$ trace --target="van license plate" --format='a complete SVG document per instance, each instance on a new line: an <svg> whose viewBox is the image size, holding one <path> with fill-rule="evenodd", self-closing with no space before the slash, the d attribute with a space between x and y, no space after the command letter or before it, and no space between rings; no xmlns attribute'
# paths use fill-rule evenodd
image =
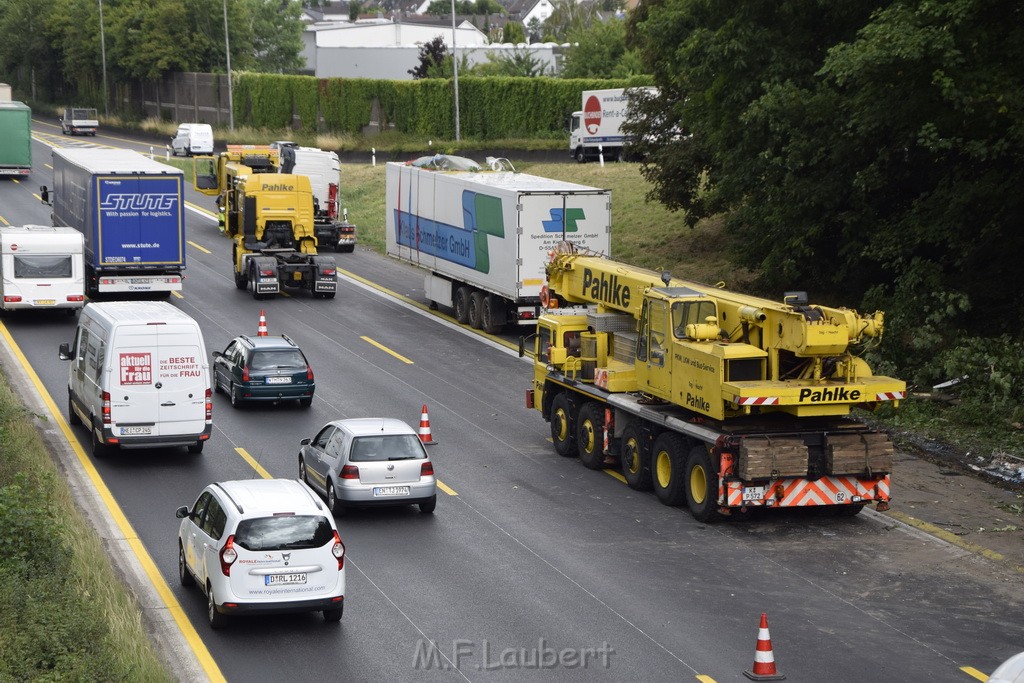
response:
<svg viewBox="0 0 1024 683"><path fill-rule="evenodd" d="M409 495L410 490L408 486L392 486L388 487L375 487L372 494L376 497L399 496L405 496Z"/></svg>
<svg viewBox="0 0 1024 683"><path fill-rule="evenodd" d="M269 384L288 384L292 382L292 377L267 377L265 381Z"/></svg>
<svg viewBox="0 0 1024 683"><path fill-rule="evenodd" d="M120 427L120 433L122 436L135 435L151 435L151 426L131 426L129 427Z"/></svg>
<svg viewBox="0 0 1024 683"><path fill-rule="evenodd" d="M273 574L265 576L265 586L286 585L298 585L305 584L307 580L307 573L293 573L291 574Z"/></svg>
<svg viewBox="0 0 1024 683"><path fill-rule="evenodd" d="M55 299L38 299L34 301L34 305L41 306L51 306L56 304Z"/></svg>

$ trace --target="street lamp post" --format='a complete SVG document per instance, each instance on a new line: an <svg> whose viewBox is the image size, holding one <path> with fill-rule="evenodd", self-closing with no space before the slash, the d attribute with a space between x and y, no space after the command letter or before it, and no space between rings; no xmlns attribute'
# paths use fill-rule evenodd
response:
<svg viewBox="0 0 1024 683"><path fill-rule="evenodd" d="M228 27L228 18L226 4L227 0L223 0L224 25L226 58L226 64L228 85L229 107L229 126L230 130L234 131L233 110L233 96L230 59L230 51Z"/></svg>
<svg viewBox="0 0 1024 683"><path fill-rule="evenodd" d="M102 75L103 83L104 112L105 116L109 116L108 103L108 92L106 66L105 45L105 40L103 14L103 4L102 0L98 0L99 10L101 45Z"/></svg>
<svg viewBox="0 0 1024 683"><path fill-rule="evenodd" d="M459 103L458 82L458 62L456 50L456 27L455 0L451 0L452 14L452 50L453 64L454 86L454 103L455 125L455 140L459 142L460 138Z"/></svg>

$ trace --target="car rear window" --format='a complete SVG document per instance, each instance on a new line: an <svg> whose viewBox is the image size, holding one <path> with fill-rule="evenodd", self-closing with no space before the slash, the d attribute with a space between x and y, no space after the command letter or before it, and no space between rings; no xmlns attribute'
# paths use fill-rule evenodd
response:
<svg viewBox="0 0 1024 683"><path fill-rule="evenodd" d="M283 349L279 350L260 350L254 352L250 364L250 370L257 371L266 371L278 369L306 369L306 362L300 351L296 349Z"/></svg>
<svg viewBox="0 0 1024 683"><path fill-rule="evenodd" d="M353 462L363 462L397 460L425 458L426 456L420 441L416 435L381 435L357 437L352 445L349 460Z"/></svg>
<svg viewBox="0 0 1024 683"><path fill-rule="evenodd" d="M279 515L275 516L249 519L239 522L234 535L234 543L249 551L259 551L318 548L333 540L334 532L327 518L323 516L299 515Z"/></svg>

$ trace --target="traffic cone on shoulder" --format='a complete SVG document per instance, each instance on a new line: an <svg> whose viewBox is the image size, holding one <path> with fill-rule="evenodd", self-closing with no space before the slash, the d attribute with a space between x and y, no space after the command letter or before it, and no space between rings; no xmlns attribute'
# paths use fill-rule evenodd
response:
<svg viewBox="0 0 1024 683"><path fill-rule="evenodd" d="M268 336L268 330L264 311L265 310L261 309L258 326L257 336Z"/></svg>
<svg viewBox="0 0 1024 683"><path fill-rule="evenodd" d="M786 679L784 675L778 673L775 664L773 651L769 632L766 612L761 614L760 623L754 661L752 670L744 672L745 676L752 680L759 681L779 680Z"/></svg>
<svg viewBox="0 0 1024 683"><path fill-rule="evenodd" d="M433 445L437 443L432 437L427 408L426 404L423 404L421 414L419 430L419 438L424 445Z"/></svg>

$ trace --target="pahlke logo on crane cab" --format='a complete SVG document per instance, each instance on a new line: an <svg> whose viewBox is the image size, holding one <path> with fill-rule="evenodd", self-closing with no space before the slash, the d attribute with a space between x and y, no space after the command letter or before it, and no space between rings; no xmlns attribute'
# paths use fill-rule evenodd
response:
<svg viewBox="0 0 1024 683"><path fill-rule="evenodd" d="M591 269L585 268L583 274L583 281L582 285L583 295L588 295L593 298L615 306L628 307L631 296L630 287L619 284L617 274L607 277L603 274L595 275Z"/></svg>

